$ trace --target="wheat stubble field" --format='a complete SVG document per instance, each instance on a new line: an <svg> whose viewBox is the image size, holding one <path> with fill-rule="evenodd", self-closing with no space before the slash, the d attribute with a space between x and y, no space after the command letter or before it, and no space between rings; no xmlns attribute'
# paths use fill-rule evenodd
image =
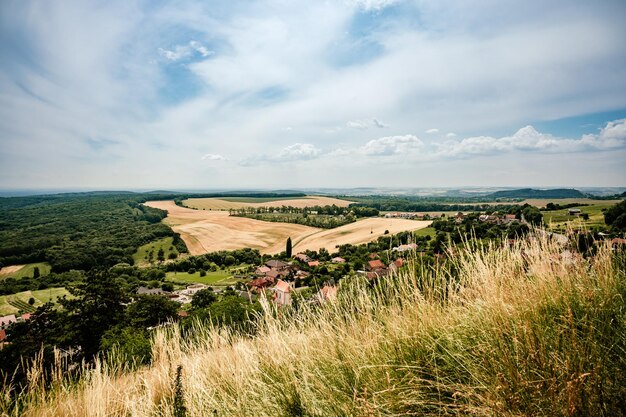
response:
<svg viewBox="0 0 626 417"><path fill-rule="evenodd" d="M300 203L300 206L334 204L342 203L346 206L350 202L324 197L314 197L290 200L282 200L273 202L251 203L232 202L216 199L196 199L200 200L214 200L206 203L199 201L195 204L216 207L211 210L196 210L178 206L172 201L151 201L144 203L151 207L167 210L168 215L165 221L175 232L180 233L192 256L219 250L231 250L249 247L271 254L278 253L284 250L286 241L289 236L294 243L294 251L317 250L323 247L333 253L337 245L366 243L376 239L387 231L393 233L409 230L417 230L428 226L431 222L400 219L368 218L340 227L328 230L290 223L267 222L247 218L230 216L225 210L236 207L227 204L243 204L247 206L295 205ZM217 206L224 207L219 210Z"/></svg>

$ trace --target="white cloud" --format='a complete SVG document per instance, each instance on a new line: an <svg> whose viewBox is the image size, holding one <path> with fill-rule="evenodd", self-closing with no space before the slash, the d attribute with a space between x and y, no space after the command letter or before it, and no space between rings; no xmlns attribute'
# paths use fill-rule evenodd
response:
<svg viewBox="0 0 626 417"><path fill-rule="evenodd" d="M375 11L380 10L394 4L398 2L398 0L353 0L352 3L366 11L370 11L374 10Z"/></svg>
<svg viewBox="0 0 626 417"><path fill-rule="evenodd" d="M363 154L370 156L383 155L408 154L422 148L423 143L420 139L413 135L404 135L402 136L396 136L384 137L377 139L371 140L358 150Z"/></svg>
<svg viewBox="0 0 626 417"><path fill-rule="evenodd" d="M217 154L206 154L201 157L202 160L219 161L224 161L228 160L227 158L221 155Z"/></svg>
<svg viewBox="0 0 626 417"><path fill-rule="evenodd" d="M457 136L456 133L450 132L446 134L446 137L449 138L455 138Z"/></svg>
<svg viewBox="0 0 626 417"><path fill-rule="evenodd" d="M270 162L282 163L286 162L310 160L314 159L321 155L321 150L311 144L301 143L296 143L286 147L274 154L261 154L242 159L239 165L246 166L252 166Z"/></svg>
<svg viewBox="0 0 626 417"><path fill-rule="evenodd" d="M464 157L472 155L479 155L498 154L516 151L525 151L555 153L567 153L599 150L618 149L626 146L626 119L621 119L609 123L596 134L583 135L580 139L559 138L552 135L539 132L532 126L527 126L518 130L514 135L498 138L487 136L471 137L458 141L450 141L438 146L437 154L441 156L458 157Z"/></svg>
<svg viewBox="0 0 626 417"><path fill-rule="evenodd" d="M369 121L357 120L353 121L348 121L346 124L347 127L355 129L365 129L369 128Z"/></svg>
<svg viewBox="0 0 626 417"><path fill-rule="evenodd" d="M176 45L173 50L169 50L162 48L158 48L159 54L168 60L173 61L177 61L186 58L191 57L195 51L203 57L207 57L213 54L214 52L209 50L199 42L192 40L186 45Z"/></svg>
<svg viewBox="0 0 626 417"><path fill-rule="evenodd" d="M370 119L364 119L351 121L347 121L346 126L354 129L362 129L360 130L368 129L371 127L382 128L386 128L390 126L381 121L375 118Z"/></svg>
<svg viewBox="0 0 626 417"><path fill-rule="evenodd" d="M425 133L430 134L434 134L439 132L439 129L435 128L433 128L426 130Z"/></svg>

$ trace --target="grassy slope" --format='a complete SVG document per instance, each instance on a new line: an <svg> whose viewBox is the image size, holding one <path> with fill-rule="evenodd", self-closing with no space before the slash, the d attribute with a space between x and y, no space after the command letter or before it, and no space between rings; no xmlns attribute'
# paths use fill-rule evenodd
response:
<svg viewBox="0 0 626 417"><path fill-rule="evenodd" d="M26 291L10 295L0 296L0 315L17 314L19 310L25 311L32 311L44 303L50 301L54 302L58 298L69 294L65 288L49 288L49 289L33 291ZM35 303L32 307L28 305L28 301L31 297L35 298Z"/></svg>
<svg viewBox="0 0 626 417"><path fill-rule="evenodd" d="M182 364L181 386L187 416L265 416L520 415L624 415L626 378L626 328L624 259L618 269L605 248L591 262L575 255L570 263L560 258L561 248L538 237L533 243L474 254L459 254L455 278L450 281L443 271L399 275L373 293L366 285L348 284L341 287L340 300L316 312L301 304L298 315L266 316L254 340L200 327L196 330L197 343L185 342L175 327L160 330L155 334L153 365L133 373L119 373L116 367L96 367L82 383L62 382L50 392L35 391L24 398L26 416L62 415L69 416L122 415L145 416L175 416L174 370Z"/></svg>
<svg viewBox="0 0 626 417"><path fill-rule="evenodd" d="M4 274L0 275L0 280L10 277L14 278L33 277L33 272L35 267L39 267L41 277L42 276L47 276L50 272L51 268L49 264L45 262L38 263L33 263L24 265L23 267L16 271L8 274Z"/></svg>
<svg viewBox="0 0 626 417"><path fill-rule="evenodd" d="M153 259L152 263L157 263L157 256L159 249L163 248L165 259L167 260L170 253L173 252L177 252L175 248L173 248L173 237L167 237L149 243L138 248L138 249L133 256L133 259L136 265L140 266L145 265L149 265L148 258L148 253L153 250ZM174 250L170 250L171 247Z"/></svg>
<svg viewBox="0 0 626 417"><path fill-rule="evenodd" d="M168 272L166 278L172 281L180 281L188 283L201 283L209 285L218 285L222 281L226 280L232 277L232 274L226 271L218 270L220 271L207 272L205 277L201 277L199 272L192 274L185 272Z"/></svg>
<svg viewBox="0 0 626 417"><path fill-rule="evenodd" d="M581 218L574 216L570 216L567 209L562 210L548 211L542 212L545 223L550 225L554 229L564 230L568 227L581 228L581 227L588 228L594 226L605 226L604 219L602 210L613 206L615 204L597 204L589 206L577 207L575 209L580 209L582 213L586 213L589 214L589 220L585 221Z"/></svg>

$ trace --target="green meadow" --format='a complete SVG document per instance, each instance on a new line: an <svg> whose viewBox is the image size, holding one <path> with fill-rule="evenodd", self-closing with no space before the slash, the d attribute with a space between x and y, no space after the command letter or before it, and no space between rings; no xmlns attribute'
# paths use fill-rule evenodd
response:
<svg viewBox="0 0 626 417"><path fill-rule="evenodd" d="M34 312L37 307L47 302L54 302L59 298L70 294L65 288L61 287L62 288L52 288L34 291L26 291L10 295L0 296L0 315L19 314L29 312ZM31 306L28 302L31 297L35 299L35 303Z"/></svg>
<svg viewBox="0 0 626 417"><path fill-rule="evenodd" d="M51 270L51 266L46 262L42 262L38 263L33 263L25 265L17 271L6 274L0 274L0 280L11 277L12 278L16 278L33 277L35 267L39 267L39 272L41 276L45 276L49 274Z"/></svg>
<svg viewBox="0 0 626 417"><path fill-rule="evenodd" d="M178 252L174 246L172 237L167 237L149 243L138 248L138 249L133 256L134 264L139 266L152 264L158 262L157 257L159 250L163 248L165 260L169 259L170 253L175 253L178 257ZM150 257L150 253L152 253L152 257Z"/></svg>

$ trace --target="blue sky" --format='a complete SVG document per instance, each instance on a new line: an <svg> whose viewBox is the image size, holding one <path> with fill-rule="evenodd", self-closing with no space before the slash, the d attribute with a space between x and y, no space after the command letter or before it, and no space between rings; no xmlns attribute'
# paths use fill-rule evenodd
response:
<svg viewBox="0 0 626 417"><path fill-rule="evenodd" d="M6 0L0 2L0 188L91 188L95 189L178 188L270 188L392 186L412 187L471 186L626 186L626 129L626 4L622 1L430 1L370 0L284 1L77 1L49 2Z"/></svg>

